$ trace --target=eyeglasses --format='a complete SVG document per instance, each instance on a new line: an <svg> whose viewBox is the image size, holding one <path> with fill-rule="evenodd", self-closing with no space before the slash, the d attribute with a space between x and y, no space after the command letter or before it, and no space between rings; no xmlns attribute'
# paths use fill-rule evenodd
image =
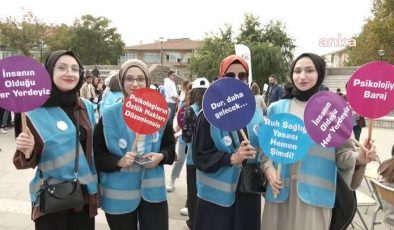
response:
<svg viewBox="0 0 394 230"><path fill-rule="evenodd" d="M141 77L134 78L130 76L126 76L124 79L125 82L130 83L134 83L135 80L137 83L138 84L144 84L146 80L145 77L141 76Z"/></svg>
<svg viewBox="0 0 394 230"><path fill-rule="evenodd" d="M84 71L80 69L79 66L73 66L69 67L68 65L57 65L59 66L55 66L55 69L59 72L64 74L68 72L69 69L72 74L78 74L78 75L82 73Z"/></svg>
<svg viewBox="0 0 394 230"><path fill-rule="evenodd" d="M238 76L238 79L242 81L246 81L248 77L248 74L245 72L239 72L237 76ZM224 74L224 77L233 78L235 78L236 74L233 72L228 72Z"/></svg>

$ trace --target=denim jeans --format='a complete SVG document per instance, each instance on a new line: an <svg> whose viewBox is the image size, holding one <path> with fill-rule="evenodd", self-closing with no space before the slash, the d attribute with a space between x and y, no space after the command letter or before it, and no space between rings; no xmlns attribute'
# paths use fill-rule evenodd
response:
<svg viewBox="0 0 394 230"><path fill-rule="evenodd" d="M178 157L176 162L175 160L173 167L171 175L171 180L174 180L179 177L181 171L186 159L186 151L185 151L187 143L179 143L179 138L181 138L181 136L179 136L177 141L176 150Z"/></svg>
<svg viewBox="0 0 394 230"><path fill-rule="evenodd" d="M175 112L176 107L176 103L168 103L167 101L167 104L170 109L170 114L169 118L172 122L173 121L176 111Z"/></svg>

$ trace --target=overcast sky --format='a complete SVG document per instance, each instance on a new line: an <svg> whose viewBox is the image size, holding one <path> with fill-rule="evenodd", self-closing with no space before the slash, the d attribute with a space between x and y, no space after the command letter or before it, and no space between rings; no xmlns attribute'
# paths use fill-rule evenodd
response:
<svg viewBox="0 0 394 230"><path fill-rule="evenodd" d="M160 37L169 38L182 38L187 37L197 40L203 39L206 33L218 33L220 28L224 28L225 23L233 25L234 32L238 34L239 27L243 22L244 12L251 13L260 18L260 22L264 24L271 19L280 20L286 24L288 34L295 40L297 55L303 52L314 52L318 54L324 54L343 48L343 43L338 40L349 39L354 35L360 33L365 20L371 16L372 0L237 0L192 0L144 0L138 1L116 0L70 0L64 1L42 0L3 0L0 9L0 19L10 15L19 18L28 10L44 22L57 24L64 23L70 26L74 20L86 14L90 14L96 17L103 16L112 21L111 27L116 27L127 47L128 46L154 42ZM329 44L324 47L318 44L322 39L333 38L339 42Z"/></svg>

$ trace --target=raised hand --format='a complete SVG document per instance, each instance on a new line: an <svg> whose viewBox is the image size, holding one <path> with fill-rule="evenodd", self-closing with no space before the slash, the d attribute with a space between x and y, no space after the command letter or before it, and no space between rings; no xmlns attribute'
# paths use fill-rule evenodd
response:
<svg viewBox="0 0 394 230"><path fill-rule="evenodd" d="M242 163L243 160L254 159L256 155L256 151L254 147L250 145L250 142L245 140L241 142L240 146L235 153L231 155L231 164L233 164L233 165Z"/></svg>
<svg viewBox="0 0 394 230"><path fill-rule="evenodd" d="M24 131L25 132L20 133L18 137L16 139L16 149L24 153L26 159L29 159L33 151L35 143L34 137L28 127L26 127Z"/></svg>

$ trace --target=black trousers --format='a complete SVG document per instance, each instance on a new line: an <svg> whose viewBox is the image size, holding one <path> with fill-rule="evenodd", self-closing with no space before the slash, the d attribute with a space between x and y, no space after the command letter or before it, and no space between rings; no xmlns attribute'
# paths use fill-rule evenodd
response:
<svg viewBox="0 0 394 230"><path fill-rule="evenodd" d="M4 114L5 114L6 110L0 107L0 128L5 128L6 126L3 127L3 122L2 122ZM11 116L10 114L9 118Z"/></svg>
<svg viewBox="0 0 394 230"><path fill-rule="evenodd" d="M213 203L204 200L200 198L197 199L197 204L194 225L194 230L260 230L261 220L261 195L241 193L237 192L236 195L234 204L229 207L223 207Z"/></svg>
<svg viewBox="0 0 394 230"><path fill-rule="evenodd" d="M35 229L38 230L95 230L95 225L94 218L89 218L89 206L85 205L83 211L76 212L69 210L44 215L38 218L35 222Z"/></svg>
<svg viewBox="0 0 394 230"><path fill-rule="evenodd" d="M189 218L186 222L190 230L194 230L194 223L195 211L197 203L197 196L196 175L196 167L192 165L186 165L187 173L187 199L186 206L188 209Z"/></svg>
<svg viewBox="0 0 394 230"><path fill-rule="evenodd" d="M142 199L138 207L135 211L128 213L115 215L106 213L106 218L108 223L111 230L165 230L169 230L168 211L168 207L167 200L159 203L151 203ZM137 223L139 223L139 228L137 228Z"/></svg>
<svg viewBox="0 0 394 230"><path fill-rule="evenodd" d="M354 127L353 125L353 130L356 141L357 140L358 142L361 134L362 129L360 125L355 125Z"/></svg>

